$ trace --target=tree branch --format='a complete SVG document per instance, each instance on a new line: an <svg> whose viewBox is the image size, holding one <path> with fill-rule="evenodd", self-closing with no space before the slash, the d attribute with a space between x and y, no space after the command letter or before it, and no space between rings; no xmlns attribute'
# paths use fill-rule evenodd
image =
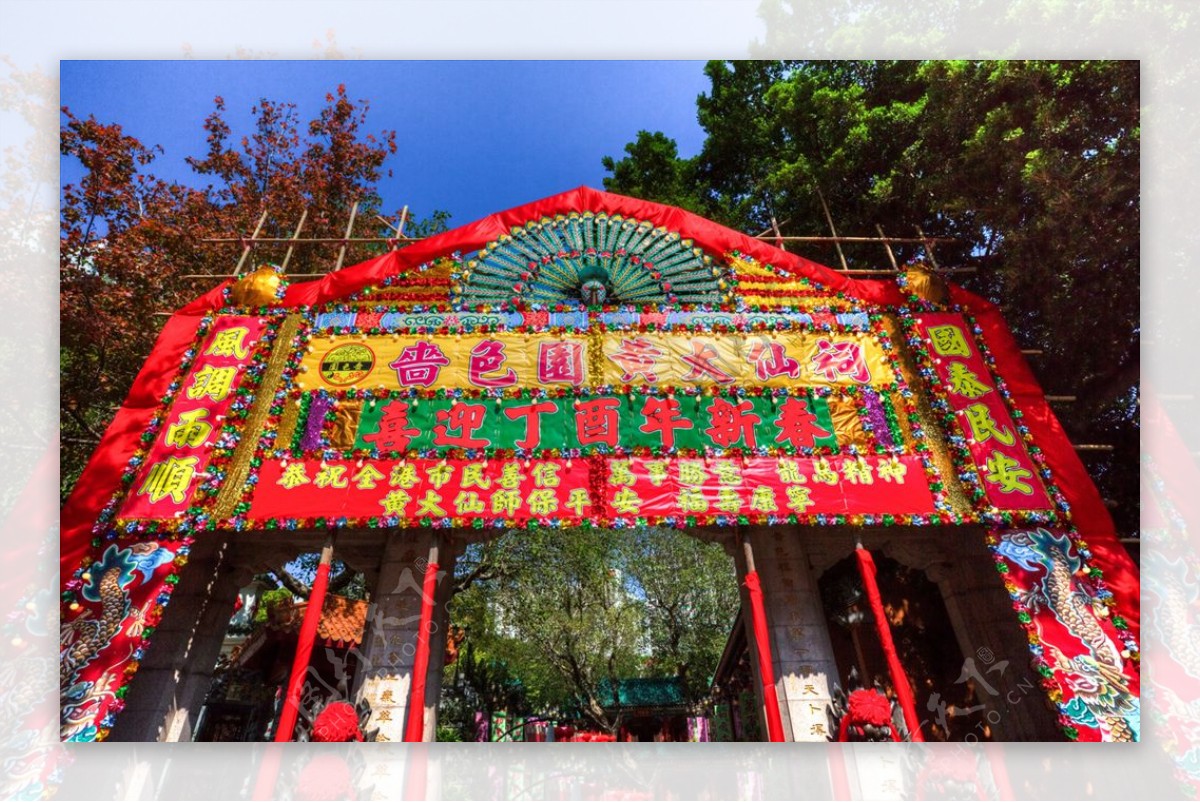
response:
<svg viewBox="0 0 1200 802"><path fill-rule="evenodd" d="M301 582L293 576L284 568L280 569L276 569L268 567L266 572L271 574L281 586L285 588L295 595L301 598L307 599L311 592L311 587Z"/></svg>
<svg viewBox="0 0 1200 802"><path fill-rule="evenodd" d="M1135 349L1128 358L1104 372L1091 374L1083 379L1078 390L1078 395L1099 407L1104 405L1122 395L1132 386L1138 383L1140 376L1140 356Z"/></svg>

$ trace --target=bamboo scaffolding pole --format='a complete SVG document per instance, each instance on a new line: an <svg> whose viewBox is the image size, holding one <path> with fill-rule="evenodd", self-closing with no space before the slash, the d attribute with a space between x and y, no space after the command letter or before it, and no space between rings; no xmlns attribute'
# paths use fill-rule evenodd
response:
<svg viewBox="0 0 1200 802"><path fill-rule="evenodd" d="M398 248L399 241L405 238L403 233L409 211L407 203L402 209L398 226L393 224L385 218L377 214L376 218L382 222L390 229L396 233L396 237L391 239L395 242L393 249Z"/></svg>
<svg viewBox="0 0 1200 802"><path fill-rule="evenodd" d="M755 235L755 238L761 238L765 235L777 230L773 219L772 221L773 225ZM778 223L778 227L781 227L790 223L790 219L787 219Z"/></svg>
<svg viewBox="0 0 1200 802"><path fill-rule="evenodd" d="M269 238L265 237L248 240L227 237L221 238L200 238L195 241L213 244L230 244L243 242L249 245L306 244L350 244L387 243L399 239L406 242L415 242L422 241L424 237L414 237L403 236L399 237L327 237L307 238L275 237Z"/></svg>
<svg viewBox="0 0 1200 802"><path fill-rule="evenodd" d="M399 226L376 214L376 218L397 233L397 237L375 238L303 238L299 236L307 218L308 210L305 209L292 237L288 238L259 238L247 242L251 244L274 244L289 243L281 270L285 273L296 244L317 243L340 243L344 246L348 243L387 243L399 248L400 242L413 242L419 239L403 236L403 230L408 216L408 205L402 211ZM184 280L238 279L238 274L186 274L176 278ZM289 274L290 279L313 278L322 278L329 273L309 273L305 274ZM223 243L230 241L226 238L206 238L198 241Z"/></svg>
<svg viewBox="0 0 1200 802"><path fill-rule="evenodd" d="M891 246L891 240L888 240L880 224L874 224L880 238L883 242L884 247L890 262L894 270L898 272L900 269L893 250Z"/></svg>
<svg viewBox="0 0 1200 802"><path fill-rule="evenodd" d="M921 239L930 262L935 270L940 269L934 253L933 240L927 238L920 225L915 226L917 232Z"/></svg>
<svg viewBox="0 0 1200 802"><path fill-rule="evenodd" d="M268 210L264 207L263 211L253 232L249 241L239 238L235 240L242 243L243 249L241 256L235 268L233 275L236 277L240 275L254 243L264 224L268 215Z"/></svg>
<svg viewBox="0 0 1200 802"><path fill-rule="evenodd" d="M343 240L333 272L340 270L343 265L349 242L348 241L352 233L359 206L359 202L355 201L352 205L348 222Z"/></svg>
<svg viewBox="0 0 1200 802"><path fill-rule="evenodd" d="M895 275L897 271L886 269L847 269L836 271L849 275L877 276L890 277ZM978 272L977 268L971 267L957 267L955 268L946 268L938 271L938 275L963 274L974 274Z"/></svg>
<svg viewBox="0 0 1200 802"><path fill-rule="evenodd" d="M786 235L778 237L768 232L754 236L753 239L771 241L778 239L786 242L841 243L874 243L881 242L890 243L921 244L927 242L939 242L948 243L955 242L955 238L943 237L907 237L891 236L879 237L857 236L798 236Z"/></svg>
<svg viewBox="0 0 1200 802"><path fill-rule="evenodd" d="M776 247L782 250L786 251L786 244L782 241L780 227L773 215L771 219L772 228L775 236Z"/></svg>
<svg viewBox="0 0 1200 802"><path fill-rule="evenodd" d="M850 269L837 272L849 275L855 275L869 277L890 277L895 275L895 271L888 269L864 269ZM224 274L187 274L176 278L182 280L223 279L232 277ZM971 267L959 267L955 268L945 268L939 271L939 275L970 274L977 273L977 268ZM312 274L292 274L288 277L294 279L307 278L322 278L328 273L314 273ZM1027 353L1041 353L1041 351Z"/></svg>
<svg viewBox="0 0 1200 802"><path fill-rule="evenodd" d="M293 233L292 242L294 243L299 237L307 218L308 210L306 206L303 211L300 219ZM280 273L286 273L288 265L295 251L295 244L290 244L280 269Z"/></svg>
<svg viewBox="0 0 1200 802"><path fill-rule="evenodd" d="M848 270L848 265L841 247L841 242L837 239L838 235L828 206L822 191L818 185L816 189L827 223L834 238L834 245L841 264L842 271Z"/></svg>

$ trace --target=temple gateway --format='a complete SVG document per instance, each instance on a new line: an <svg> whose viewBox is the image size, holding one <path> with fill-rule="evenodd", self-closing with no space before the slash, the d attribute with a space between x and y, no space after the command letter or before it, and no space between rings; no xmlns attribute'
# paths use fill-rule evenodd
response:
<svg viewBox="0 0 1200 802"><path fill-rule="evenodd" d="M271 713L270 737L287 741L312 714L312 678L364 711L362 730L377 741L434 741L454 562L466 545L527 527L664 527L723 544L736 563L742 595L737 624L715 679L712 731L771 741L824 741L864 730L837 726L850 673L879 680L895 714L871 724L890 739L957 739L1130 741L1139 735L1138 576L1097 493L995 306L917 266L871 279L828 268L676 208L582 188L502 212L301 284L270 265L227 282L174 312L61 514L61 729L63 740L180 741L195 737L238 595L262 564L321 551L309 602L293 622ZM330 562L335 557L366 576L369 600L346 635L320 635ZM318 670L322 640L353 656L351 672ZM928 623L926 643L896 645L914 615Z"/></svg>

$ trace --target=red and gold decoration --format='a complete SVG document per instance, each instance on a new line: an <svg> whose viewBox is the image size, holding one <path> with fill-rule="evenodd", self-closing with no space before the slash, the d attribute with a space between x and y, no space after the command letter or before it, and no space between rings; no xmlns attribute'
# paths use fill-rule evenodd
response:
<svg viewBox="0 0 1200 802"><path fill-rule="evenodd" d="M221 316L214 324L179 392L174 398L164 423L154 440L133 483L133 490L119 510L118 516L127 519L167 519L179 517L188 509L194 490L205 473L212 450L220 436L223 423L238 398L237 391L245 380L245 375L263 333L263 325L257 317Z"/></svg>
<svg viewBox="0 0 1200 802"><path fill-rule="evenodd" d="M1035 668L1051 701L1058 707L1063 732L1074 741L1137 741L1140 734L1138 647L1125 622L1116 611L1113 595L1101 582L1102 571L1089 563L1087 546L1065 532L1042 529L995 532L987 539L1019 620L1027 632Z"/></svg>
<svg viewBox="0 0 1200 802"><path fill-rule="evenodd" d="M1082 739L1121 740L1136 732L1136 571L1120 551L1106 514L994 307L955 287L934 299L909 294L907 281L858 281L677 209L582 189L495 215L313 281L289 285L270 267L203 295L172 317L62 515L63 738L94 741L105 737L194 538L235 536L238 531L355 527L694 526L778 525L865 526L985 525L1035 655L1046 660L1047 691L1063 712L1064 732ZM1099 603L1090 618L1078 602L1084 564Z"/></svg>
<svg viewBox="0 0 1200 802"><path fill-rule="evenodd" d="M975 484L983 489L983 495L992 510L1049 510L1052 505L1033 461L985 362L973 340L967 323L961 315L945 313L920 313L913 319L913 327L921 339L922 352L932 367L940 386L935 391L946 399L961 435L952 435L958 442L964 442L976 477Z"/></svg>

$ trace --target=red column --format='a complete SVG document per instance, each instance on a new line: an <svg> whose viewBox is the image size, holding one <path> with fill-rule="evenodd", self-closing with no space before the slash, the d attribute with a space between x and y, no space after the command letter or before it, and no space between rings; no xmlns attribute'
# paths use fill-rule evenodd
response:
<svg viewBox="0 0 1200 802"><path fill-rule="evenodd" d="M275 742L286 742L292 739L299 711L299 701L322 611L333 552L332 539L329 539L323 549L300 630L284 704L274 738Z"/></svg>
<svg viewBox="0 0 1200 802"><path fill-rule="evenodd" d="M426 677L428 670L430 655L430 641L437 586L437 575L439 567L437 563L437 540L430 550L430 559L427 563L424 579L422 595L422 605L413 670L407 720L404 738L405 742L423 742Z"/></svg>
<svg viewBox="0 0 1200 802"><path fill-rule="evenodd" d="M876 579L876 567L870 552L860 545L856 549L856 555L863 583L872 612L881 647L886 657L890 677L912 741L924 741L910 684L898 657L893 640L890 625L886 617Z"/></svg>
<svg viewBox="0 0 1200 802"><path fill-rule="evenodd" d="M781 742L785 741L779 706L771 654L768 627L760 581L754 566L753 554L749 539L746 535L742 534L741 539L747 566L747 572L744 582L749 597L751 620L759 666L767 722L768 740L772 742Z"/></svg>

